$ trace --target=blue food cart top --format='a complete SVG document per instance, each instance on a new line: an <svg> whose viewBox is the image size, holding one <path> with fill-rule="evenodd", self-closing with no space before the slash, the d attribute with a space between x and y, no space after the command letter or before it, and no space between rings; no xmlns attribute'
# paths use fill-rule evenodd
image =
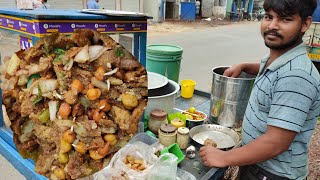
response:
<svg viewBox="0 0 320 180"><path fill-rule="evenodd" d="M144 20L149 19L152 17L144 16L131 15L126 15L124 19L124 17L119 15L115 16L110 15L102 15L104 11L102 10L101 9L101 14L97 14L85 13L81 12L81 10L59 10L55 9L35 10L23 10L11 8L0 8L0 14L8 15L11 16L28 18L33 19L44 19L48 20L53 19L51 20L59 19L64 20L62 19L71 20L71 19L78 20L124 20L122 19L131 20Z"/></svg>
<svg viewBox="0 0 320 180"><path fill-rule="evenodd" d="M30 10L8 9L0 9L0 28L39 38L54 32L69 34L73 33L75 29L81 29L86 28L95 30L101 33L126 33L147 32L147 19L151 18L140 13L119 11L103 10L55 10L51 9L43 10Z"/></svg>

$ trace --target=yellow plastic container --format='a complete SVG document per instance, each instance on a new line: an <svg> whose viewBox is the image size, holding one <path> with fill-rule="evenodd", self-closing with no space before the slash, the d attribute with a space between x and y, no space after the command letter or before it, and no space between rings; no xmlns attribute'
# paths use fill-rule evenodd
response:
<svg viewBox="0 0 320 180"><path fill-rule="evenodd" d="M193 96L194 91L196 84L197 83L193 80L182 80L181 83L181 96L184 98L192 98Z"/></svg>

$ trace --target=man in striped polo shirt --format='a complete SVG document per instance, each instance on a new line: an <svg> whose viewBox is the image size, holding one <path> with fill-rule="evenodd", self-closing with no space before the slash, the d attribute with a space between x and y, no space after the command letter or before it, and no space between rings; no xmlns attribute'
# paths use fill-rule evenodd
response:
<svg viewBox="0 0 320 180"><path fill-rule="evenodd" d="M259 63L244 63L233 66L225 71L224 75L232 77L237 77L243 71L257 76L245 114L243 123L242 138L243 142L242 147L227 151L222 151L212 147L207 146L200 149L200 155L205 165L216 167L240 166L240 178L246 180L255 180L306 179L308 172L308 146L320 113L320 77L319 73L307 55L306 47L302 41L302 37L309 27L312 21L312 15L317 5L316 0L265 0L263 7L266 13L261 24L261 31L266 46L270 49L270 53Z"/></svg>

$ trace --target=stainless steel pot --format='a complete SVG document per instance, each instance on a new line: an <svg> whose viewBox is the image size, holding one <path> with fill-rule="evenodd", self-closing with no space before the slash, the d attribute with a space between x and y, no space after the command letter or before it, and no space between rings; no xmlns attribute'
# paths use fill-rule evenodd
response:
<svg viewBox="0 0 320 180"><path fill-rule="evenodd" d="M152 110L157 109L161 109L168 113L172 113L175 103L176 97L177 99L177 94L180 88L180 86L175 82L171 80L169 80L167 84L165 86L155 89L148 90L148 103L145 109L145 115L149 116Z"/></svg>
<svg viewBox="0 0 320 180"><path fill-rule="evenodd" d="M217 67L212 70L213 74L213 78L211 96L210 111L211 109L211 119L213 123L217 123L220 125L227 127L239 128L242 126L242 122L243 118L247 105L254 82L256 76L242 72L238 78L234 78L223 76L224 71L230 67Z"/></svg>

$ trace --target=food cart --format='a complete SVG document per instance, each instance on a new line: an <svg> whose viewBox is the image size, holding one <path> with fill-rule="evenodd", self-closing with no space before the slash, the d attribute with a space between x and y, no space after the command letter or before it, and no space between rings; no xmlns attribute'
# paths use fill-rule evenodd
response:
<svg viewBox="0 0 320 180"><path fill-rule="evenodd" d="M19 34L20 48L25 49L33 45L40 38L48 34L55 32L70 34L76 29L81 28L87 28L92 29L104 34L134 33L134 49L133 53L136 59L139 59L142 65L146 65L146 54L147 20L149 17L133 14L129 15L117 14L112 15L104 13L100 14L95 14L81 13L80 11L46 10L29 10L7 9L0 9L0 29L7 30ZM29 159L23 159L17 151L13 139L13 135L11 130L5 127L2 117L0 120L0 153L22 174L28 179L47 179L34 171L34 162ZM187 159L178 167L193 174L198 179L217 179L223 175L224 169L212 168L205 167L201 162L198 153L195 159ZM210 94L208 94L196 91L194 97L190 99L177 98L176 107L184 109L192 105L208 114L210 102Z"/></svg>

